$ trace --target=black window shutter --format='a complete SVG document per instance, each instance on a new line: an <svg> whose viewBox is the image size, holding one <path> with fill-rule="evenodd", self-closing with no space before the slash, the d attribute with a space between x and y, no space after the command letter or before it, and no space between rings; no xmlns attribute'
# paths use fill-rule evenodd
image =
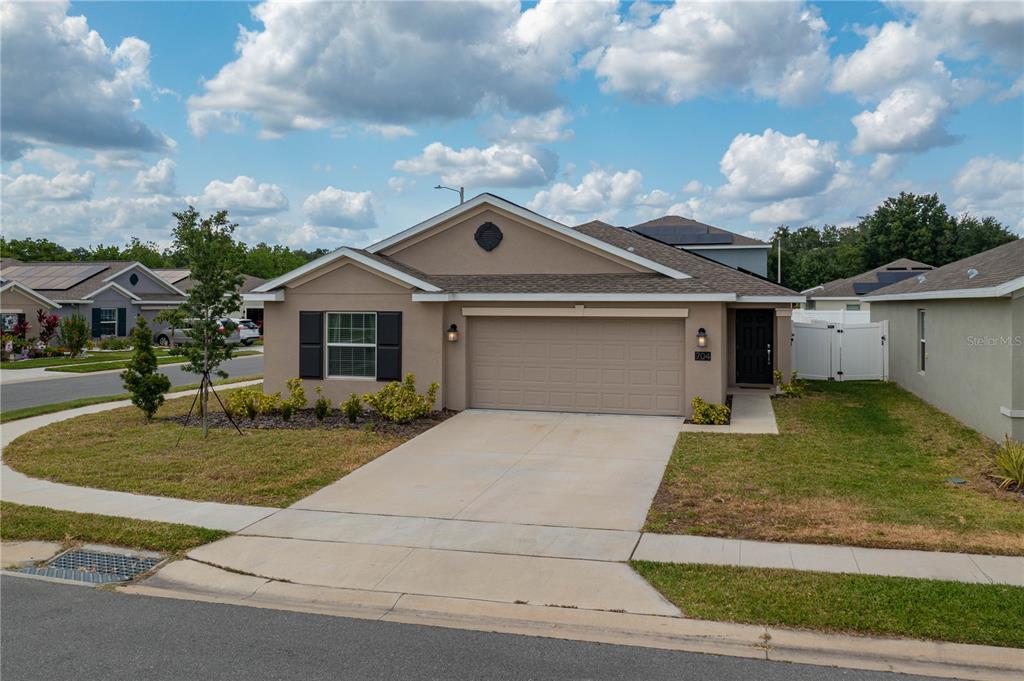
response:
<svg viewBox="0 0 1024 681"><path fill-rule="evenodd" d="M377 380L382 381L402 380L402 352L401 348L402 330L402 312L377 312Z"/></svg>
<svg viewBox="0 0 1024 681"><path fill-rule="evenodd" d="M324 370L324 340L323 325L324 313L319 311L299 311L299 378L322 379Z"/></svg>
<svg viewBox="0 0 1024 681"><path fill-rule="evenodd" d="M126 316L127 309L122 307L123 308L117 308L117 336L122 337L127 335L126 319L127 315Z"/></svg>
<svg viewBox="0 0 1024 681"><path fill-rule="evenodd" d="M100 323L101 317L101 309L97 307L92 307L92 317L91 334L93 338L99 338L101 335L101 327Z"/></svg>
<svg viewBox="0 0 1024 681"><path fill-rule="evenodd" d="M26 320L26 314L24 313L17 313L17 322L19 325L25 322ZM21 336L24 337L24 334Z"/></svg>

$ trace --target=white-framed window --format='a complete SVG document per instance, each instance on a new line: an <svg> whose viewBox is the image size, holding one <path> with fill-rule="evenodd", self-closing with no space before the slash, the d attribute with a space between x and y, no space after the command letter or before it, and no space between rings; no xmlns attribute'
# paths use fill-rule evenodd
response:
<svg viewBox="0 0 1024 681"><path fill-rule="evenodd" d="M808 300L806 303L806 309L809 310L815 310L816 308L816 301L812 300Z"/></svg>
<svg viewBox="0 0 1024 681"><path fill-rule="evenodd" d="M327 335L327 376L333 378L337 377L350 378L376 378L376 312L328 312L327 317L326 331Z"/></svg>
<svg viewBox="0 0 1024 681"><path fill-rule="evenodd" d="M118 312L117 308L100 308L100 335L117 336L117 318Z"/></svg>
<svg viewBox="0 0 1024 681"><path fill-rule="evenodd" d="M926 329L925 325L926 319L925 309L917 309L917 316L918 346L918 370L923 373L926 369L926 360L927 356L926 349Z"/></svg>
<svg viewBox="0 0 1024 681"><path fill-rule="evenodd" d="M847 312L848 311L860 311L862 306L858 303L853 303L851 304L846 304L845 308Z"/></svg>

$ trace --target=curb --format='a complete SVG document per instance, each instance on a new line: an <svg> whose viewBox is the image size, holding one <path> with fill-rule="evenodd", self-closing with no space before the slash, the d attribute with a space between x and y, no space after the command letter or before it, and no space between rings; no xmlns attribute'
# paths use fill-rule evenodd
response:
<svg viewBox="0 0 1024 681"><path fill-rule="evenodd" d="M230 572L188 559L170 564L143 582L117 589L128 594L181 599L411 624L654 648L816 665L985 681L1019 680L1024 672L1024 649L902 639L876 638L722 622L421 595L300 585Z"/></svg>

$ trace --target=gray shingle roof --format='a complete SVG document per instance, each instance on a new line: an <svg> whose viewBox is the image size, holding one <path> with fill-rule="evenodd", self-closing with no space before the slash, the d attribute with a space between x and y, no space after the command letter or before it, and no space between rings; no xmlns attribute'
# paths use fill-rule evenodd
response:
<svg viewBox="0 0 1024 681"><path fill-rule="evenodd" d="M629 227L634 231L674 246L728 245L737 246L766 246L765 242L687 218L675 215L667 215Z"/></svg>
<svg viewBox="0 0 1024 681"><path fill-rule="evenodd" d="M795 296L800 294L785 287L754 275L745 273L694 253L674 247L623 228L615 227L599 221L594 221L575 227L578 231L624 249L687 274L696 279L711 292L734 293L743 296Z"/></svg>
<svg viewBox="0 0 1024 681"><path fill-rule="evenodd" d="M925 272L933 269L931 265L905 258L901 258L866 272L850 277L831 281L814 288L803 291L809 299L837 297L859 298L863 293L855 290L855 284L868 285L881 283L879 273L890 272L897 273ZM885 286L887 290L896 282L892 282ZM885 279L886 274L882 274L881 279Z"/></svg>
<svg viewBox="0 0 1024 681"><path fill-rule="evenodd" d="M447 292L468 293L649 293L710 294L717 293L696 279L672 279L658 273L610 273L606 274L539 274L485 275L430 275L429 281Z"/></svg>
<svg viewBox="0 0 1024 681"><path fill-rule="evenodd" d="M394 267L436 286L447 292L476 293L663 293L706 295L735 293L742 296L795 296L796 292L756 276L742 272L699 255L676 248L625 229L594 221L574 228L582 233L689 275L687 279L675 279L656 273L558 274L453 275L449 274L427 274L403 264L393 258L362 252L381 263Z"/></svg>
<svg viewBox="0 0 1024 681"><path fill-rule="evenodd" d="M987 288L1001 285L1024 277L1024 239L1017 240L923 273L924 281L919 281L919 277L914 277L883 288L865 297L869 300L872 296L924 293L943 291ZM971 277L972 269L975 273Z"/></svg>

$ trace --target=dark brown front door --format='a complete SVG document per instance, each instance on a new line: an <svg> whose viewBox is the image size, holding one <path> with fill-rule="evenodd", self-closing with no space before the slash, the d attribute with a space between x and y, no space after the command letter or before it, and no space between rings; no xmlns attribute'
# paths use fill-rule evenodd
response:
<svg viewBox="0 0 1024 681"><path fill-rule="evenodd" d="M736 355L736 383L772 383L773 351L772 345L774 309L737 309L735 315Z"/></svg>

